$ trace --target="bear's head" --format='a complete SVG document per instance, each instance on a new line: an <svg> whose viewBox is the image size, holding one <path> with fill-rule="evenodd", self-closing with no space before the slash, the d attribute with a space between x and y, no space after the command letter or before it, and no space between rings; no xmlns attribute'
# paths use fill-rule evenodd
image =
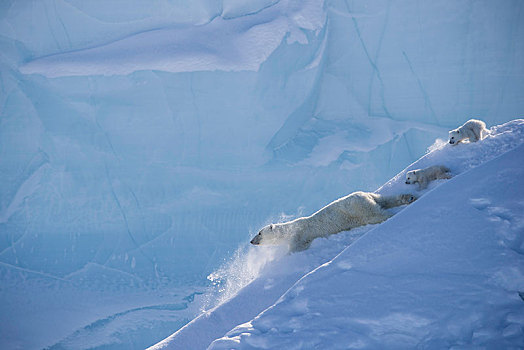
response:
<svg viewBox="0 0 524 350"><path fill-rule="evenodd" d="M417 197L415 195L409 194L401 194L399 197L399 199L400 203L404 204L408 204L412 203L417 200Z"/></svg>
<svg viewBox="0 0 524 350"><path fill-rule="evenodd" d="M251 244L256 245L275 245L281 243L285 235L283 229L282 224L270 224L261 229L257 235L250 241Z"/></svg>
<svg viewBox="0 0 524 350"><path fill-rule="evenodd" d="M418 170L411 170L413 171L408 171L406 174L406 179L405 183L408 184L412 184L418 181Z"/></svg>
<svg viewBox="0 0 524 350"><path fill-rule="evenodd" d="M465 137L461 134L459 129L456 129L449 131L449 143L453 145L455 145L459 142L463 140Z"/></svg>

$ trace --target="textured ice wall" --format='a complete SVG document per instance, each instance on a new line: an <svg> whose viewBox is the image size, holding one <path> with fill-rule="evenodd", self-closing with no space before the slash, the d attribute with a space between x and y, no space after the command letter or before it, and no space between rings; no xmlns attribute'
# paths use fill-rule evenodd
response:
<svg viewBox="0 0 524 350"><path fill-rule="evenodd" d="M436 137L445 137L447 130L474 116L485 120L488 125L518 117L523 111L524 67L524 5L519 1L366 2L362 1L193 1L115 2L56 1L3 1L0 7L0 113L0 259L3 269L19 268L88 284L108 270L121 276L117 284L199 283L223 258L265 222L282 214L309 214L330 201L355 189L372 190L424 153Z"/></svg>

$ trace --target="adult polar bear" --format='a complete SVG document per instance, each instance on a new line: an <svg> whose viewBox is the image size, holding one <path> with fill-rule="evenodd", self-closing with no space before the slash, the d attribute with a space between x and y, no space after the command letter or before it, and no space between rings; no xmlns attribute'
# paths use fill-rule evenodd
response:
<svg viewBox="0 0 524 350"><path fill-rule="evenodd" d="M392 196L384 196L379 194L366 192L354 192L331 203L310 216L298 218L288 222L269 225L261 229L259 233L251 240L251 244L258 245L269 245L289 242L291 252L307 249L311 243L313 239L326 236L361 226L380 223L392 216L386 209L409 204L417 199L413 194L403 194Z"/></svg>

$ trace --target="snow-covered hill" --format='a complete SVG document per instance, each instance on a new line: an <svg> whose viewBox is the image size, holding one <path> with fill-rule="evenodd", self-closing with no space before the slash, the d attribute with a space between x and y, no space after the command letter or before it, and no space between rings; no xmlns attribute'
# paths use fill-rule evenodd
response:
<svg viewBox="0 0 524 350"><path fill-rule="evenodd" d="M279 248L251 247L220 272L226 286L224 292L231 299L205 313L153 348L158 349L244 349L358 349L455 348L521 348L524 344L524 301L520 293L524 292L524 120L520 119L492 128L489 137L477 143L465 143L454 147L438 139L429 152L379 189L383 193L413 192L415 187L404 183L404 171L436 164L449 166L454 174L452 179L433 182L428 189L419 192L419 199L382 224L364 227L314 241L310 250L285 256ZM238 291L239 279L251 267L253 281Z"/></svg>

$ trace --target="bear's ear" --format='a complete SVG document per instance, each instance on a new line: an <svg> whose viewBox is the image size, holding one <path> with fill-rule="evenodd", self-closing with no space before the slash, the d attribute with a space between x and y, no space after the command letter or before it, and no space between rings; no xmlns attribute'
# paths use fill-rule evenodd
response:
<svg viewBox="0 0 524 350"><path fill-rule="evenodd" d="M273 230L274 229L274 225L272 223L270 226L270 230Z"/></svg>

